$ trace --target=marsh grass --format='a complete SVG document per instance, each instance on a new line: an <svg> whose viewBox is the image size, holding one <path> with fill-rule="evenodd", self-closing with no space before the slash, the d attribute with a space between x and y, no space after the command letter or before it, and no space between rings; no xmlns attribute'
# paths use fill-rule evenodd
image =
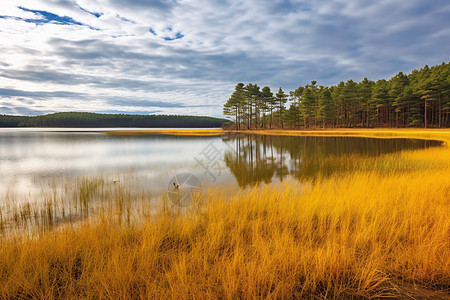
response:
<svg viewBox="0 0 450 300"><path fill-rule="evenodd" d="M129 172L121 175L116 174L100 176L85 176L77 178L69 177L58 178L41 182L41 192L33 202L27 197L18 200L15 194L9 193L0 200L0 234L8 235L12 233L20 234L23 230L27 232L44 231L63 224L74 223L89 219L96 218L98 213L108 213L130 224L132 218L137 218L142 215L149 214L151 209L155 209L161 205L152 200L151 193L145 189L139 189L136 185L136 179L133 173Z"/></svg>
<svg viewBox="0 0 450 300"><path fill-rule="evenodd" d="M369 298L382 297L447 299L450 291L450 150L447 146L383 155L377 158L360 156L332 157L321 163L330 170L313 179L308 177L269 185L263 185L232 192L225 188L211 189L195 199L191 207L182 209L173 205L165 194L158 203L153 202L147 191L134 191L131 178L120 178L120 185L100 177L88 178L52 185L46 203L11 205L0 212L1 228L17 223L17 231L2 237L0 247L0 298L137 298L220 298L224 299L253 298L289 299L294 298ZM440 131L430 138L450 140L450 132ZM57 223L60 215L71 222ZM20 234L26 227L31 234Z"/></svg>

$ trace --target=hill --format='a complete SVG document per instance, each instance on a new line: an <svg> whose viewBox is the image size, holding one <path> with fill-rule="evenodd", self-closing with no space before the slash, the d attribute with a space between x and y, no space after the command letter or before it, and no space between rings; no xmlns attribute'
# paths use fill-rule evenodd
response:
<svg viewBox="0 0 450 300"><path fill-rule="evenodd" d="M155 127L178 128L208 128L221 127L223 123L228 122L228 120L211 117L201 116L165 115L139 115L117 114L105 114L82 112L62 112L38 116L22 116L0 115L0 127L93 127L146 127L150 128Z"/></svg>

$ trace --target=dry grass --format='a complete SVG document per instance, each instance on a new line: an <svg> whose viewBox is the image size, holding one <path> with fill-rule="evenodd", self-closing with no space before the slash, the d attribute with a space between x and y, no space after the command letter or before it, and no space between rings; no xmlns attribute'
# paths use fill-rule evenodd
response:
<svg viewBox="0 0 450 300"><path fill-rule="evenodd" d="M227 133L249 133L254 134L300 136L354 136L378 138L409 138L434 139L447 141L449 140L450 130L446 129L412 129L408 128L402 129L341 129L337 128L335 129L328 129L324 130L320 129L314 130L245 130L238 131L234 130L212 129L184 129L162 130L133 130L107 131L104 133L112 135L148 135L157 134L180 135L200 136L219 135L223 135Z"/></svg>
<svg viewBox="0 0 450 300"><path fill-rule="evenodd" d="M323 130L319 129L315 130L256 130L240 131L243 132L255 134L278 135L301 136L350 136L359 137L382 138L416 138L423 139L442 140L448 142L450 139L450 129L416 129L412 128L396 129L383 129L379 128L373 129L337 129L329 129ZM231 131L235 133L239 131Z"/></svg>
<svg viewBox="0 0 450 300"><path fill-rule="evenodd" d="M378 158L346 157L339 162L346 166L344 172L312 181L291 181L269 186L259 186L229 195L228 190L211 190L202 203L184 212L162 209L125 223L111 211L105 210L81 223L68 225L31 236L16 235L0 240L0 298L153 298L278 298L373 298L382 296L404 298L429 297L447 299L450 291L450 156L448 146L384 155ZM389 136L420 137L450 141L450 131L383 131ZM353 133L359 135L382 134L363 130Z"/></svg>

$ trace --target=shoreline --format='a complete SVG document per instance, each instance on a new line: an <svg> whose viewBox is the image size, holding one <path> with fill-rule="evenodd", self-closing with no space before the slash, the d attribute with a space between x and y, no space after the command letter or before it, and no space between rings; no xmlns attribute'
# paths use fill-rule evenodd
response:
<svg viewBox="0 0 450 300"><path fill-rule="evenodd" d="M176 135L180 135L213 136L222 135L228 132L227 131L220 129L175 129L161 130L119 130L103 131L103 133L110 135L152 135L159 134Z"/></svg>
<svg viewBox="0 0 450 300"><path fill-rule="evenodd" d="M383 129L379 128L369 129L365 128L349 129L343 129L338 128L334 129L298 130L282 130L278 129L250 130L235 130L213 129L195 129L155 130L123 130L119 131L115 130L108 131L104 131L105 134L112 135L153 135L158 134L196 136L218 136L231 133L270 135L285 136L298 136L349 137L385 138L383 139L394 138L414 138L428 140L435 140L442 141L446 146L450 140L450 129L446 128L426 129L421 128L416 129L404 128L399 129L395 128Z"/></svg>

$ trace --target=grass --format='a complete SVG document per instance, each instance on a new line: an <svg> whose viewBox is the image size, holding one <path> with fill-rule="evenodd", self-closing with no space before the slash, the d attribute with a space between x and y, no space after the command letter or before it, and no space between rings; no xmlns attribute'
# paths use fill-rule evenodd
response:
<svg viewBox="0 0 450 300"><path fill-rule="evenodd" d="M106 184L100 179L83 179L77 183L74 196L79 209L84 208L91 214L83 220L25 235L19 232L3 237L0 244L0 298L10 299L14 298L181 298L220 298L224 299L249 298L372 298L379 297L448 299L450 291L450 171L450 149L446 146L384 155L377 158L358 156L334 158L322 163L343 166L340 172L312 180L290 181L232 192L225 189L209 190L201 200L187 210L181 211L175 207L154 206L144 193L133 193L122 178L120 186ZM395 136L436 139L449 142L450 130L402 130L368 131L358 130L345 133L360 136ZM33 215L33 205L21 209L17 217ZM103 203L100 210L90 211L92 201ZM135 213L125 213L133 200ZM58 207L75 208L75 201ZM39 207L44 210L55 205ZM5 221L5 212L0 218ZM61 214L61 208L55 212Z"/></svg>
<svg viewBox="0 0 450 300"><path fill-rule="evenodd" d="M95 219L99 212L113 215L120 220L129 220L153 213L149 209L153 206L151 193L145 189L141 189L136 185L137 179L133 172L125 172L121 175L116 174L99 176L85 176L77 178L69 177L63 177L47 182L41 182L42 190L40 194L32 195L36 198L34 202L28 198L20 199L13 193L8 194L0 200L0 234L7 236L15 233L19 234L41 232L62 224L75 223L88 219Z"/></svg>
<svg viewBox="0 0 450 300"><path fill-rule="evenodd" d="M109 131L105 131L106 134L113 135L148 135L157 134L180 135L198 136L221 135L228 133L246 133L257 134L274 135L283 136L281 135L298 136L349 136L379 138L409 138L434 139L448 141L449 129L414 129L409 128L399 129L337 129L328 129L324 130L320 129L314 130L279 130L275 129L253 130L244 130L238 131L234 130L212 129L191 129L157 130L131 130Z"/></svg>

